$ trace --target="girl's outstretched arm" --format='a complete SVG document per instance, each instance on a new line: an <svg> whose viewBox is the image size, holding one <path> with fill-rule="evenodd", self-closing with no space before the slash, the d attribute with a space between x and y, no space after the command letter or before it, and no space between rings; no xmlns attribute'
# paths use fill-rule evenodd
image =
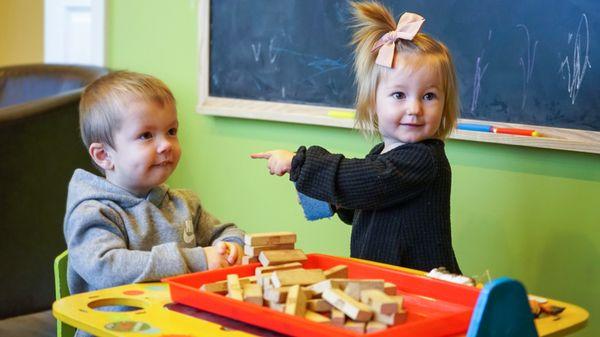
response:
<svg viewBox="0 0 600 337"><path fill-rule="evenodd" d="M301 147L294 158L290 174L290 179L295 182L298 191L317 199L322 200L346 209L375 209L388 207L406 201L415 197L425 190L438 173L438 166L429 147L421 144L409 144L386 155L369 157L362 159L348 159L340 154L333 154L318 146L314 146L308 149Z"/></svg>

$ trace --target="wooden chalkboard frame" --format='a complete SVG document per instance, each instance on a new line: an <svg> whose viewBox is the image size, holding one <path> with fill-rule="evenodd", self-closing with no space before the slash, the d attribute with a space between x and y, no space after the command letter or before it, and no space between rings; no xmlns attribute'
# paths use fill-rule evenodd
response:
<svg viewBox="0 0 600 337"><path fill-rule="evenodd" d="M198 97L197 112L206 115L264 120L349 128L354 128L354 120L332 117L327 114L332 110L353 113L352 109L333 107L239 99L232 98L214 97L209 95L210 77L210 0L203 0L198 3L198 38L199 54ZM540 133L543 137L533 137L470 131L455 130L449 138L454 139L514 145L592 153L600 154L600 132L510 123L460 119L459 122L470 123L492 124L501 127L508 127L534 129Z"/></svg>

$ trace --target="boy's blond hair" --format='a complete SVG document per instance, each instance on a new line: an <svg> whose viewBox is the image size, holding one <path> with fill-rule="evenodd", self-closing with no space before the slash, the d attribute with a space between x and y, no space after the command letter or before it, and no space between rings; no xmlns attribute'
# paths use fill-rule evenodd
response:
<svg viewBox="0 0 600 337"><path fill-rule="evenodd" d="M175 98L167 86L160 80L150 75L127 71L116 71L108 74L98 79L87 86L83 92L79 106L79 122L81 135L83 142L88 150L92 143L102 143L114 148L113 134L121 127L121 119L122 113L127 111L129 103L133 100L152 101L164 106L170 105L175 107Z"/></svg>
<svg viewBox="0 0 600 337"><path fill-rule="evenodd" d="M375 108L376 90L382 75L390 69L376 64L377 53L372 53L371 51L376 42L386 33L396 29L396 22L388 9L379 3L375 2L351 2L354 20L353 28L355 28L352 41L355 46L355 56L354 67L356 74L355 80L357 87L356 109L357 113L356 122L360 130L367 135L371 136L378 133L378 122ZM445 100L440 127L434 136L444 139L450 134L455 126L459 113L459 98L455 70L450 53L446 46L440 42L423 33L418 33L412 41L400 39L396 43L396 55L418 56L412 59L420 63L429 62L436 65L441 76Z"/></svg>

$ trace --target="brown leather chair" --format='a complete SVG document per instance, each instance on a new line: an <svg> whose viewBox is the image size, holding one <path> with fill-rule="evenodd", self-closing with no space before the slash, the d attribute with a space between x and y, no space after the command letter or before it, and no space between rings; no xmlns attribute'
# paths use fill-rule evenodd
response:
<svg viewBox="0 0 600 337"><path fill-rule="evenodd" d="M108 73L108 69L88 66L73 66L40 64L0 68L0 271L0 319L48 309L54 298L53 259L66 248L63 235L62 224L66 205L67 185L75 168L94 170L80 138L78 124L78 104L83 87L102 75Z"/></svg>

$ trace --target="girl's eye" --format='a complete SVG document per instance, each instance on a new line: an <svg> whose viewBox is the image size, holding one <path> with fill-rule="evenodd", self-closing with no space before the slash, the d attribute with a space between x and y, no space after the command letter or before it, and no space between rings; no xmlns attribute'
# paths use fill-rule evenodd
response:
<svg viewBox="0 0 600 337"><path fill-rule="evenodd" d="M141 134L138 138L142 140L152 139L150 138L152 138L152 134L149 132L145 132Z"/></svg>
<svg viewBox="0 0 600 337"><path fill-rule="evenodd" d="M426 100L434 100L436 97L437 96L433 93L428 93L423 96L423 98Z"/></svg>
<svg viewBox="0 0 600 337"><path fill-rule="evenodd" d="M402 92L394 92L392 95L393 98L398 100L403 99L406 97L404 93Z"/></svg>
<svg viewBox="0 0 600 337"><path fill-rule="evenodd" d="M170 130L169 128L168 134L173 136L176 135L178 130L176 129L178 128L171 128Z"/></svg>

